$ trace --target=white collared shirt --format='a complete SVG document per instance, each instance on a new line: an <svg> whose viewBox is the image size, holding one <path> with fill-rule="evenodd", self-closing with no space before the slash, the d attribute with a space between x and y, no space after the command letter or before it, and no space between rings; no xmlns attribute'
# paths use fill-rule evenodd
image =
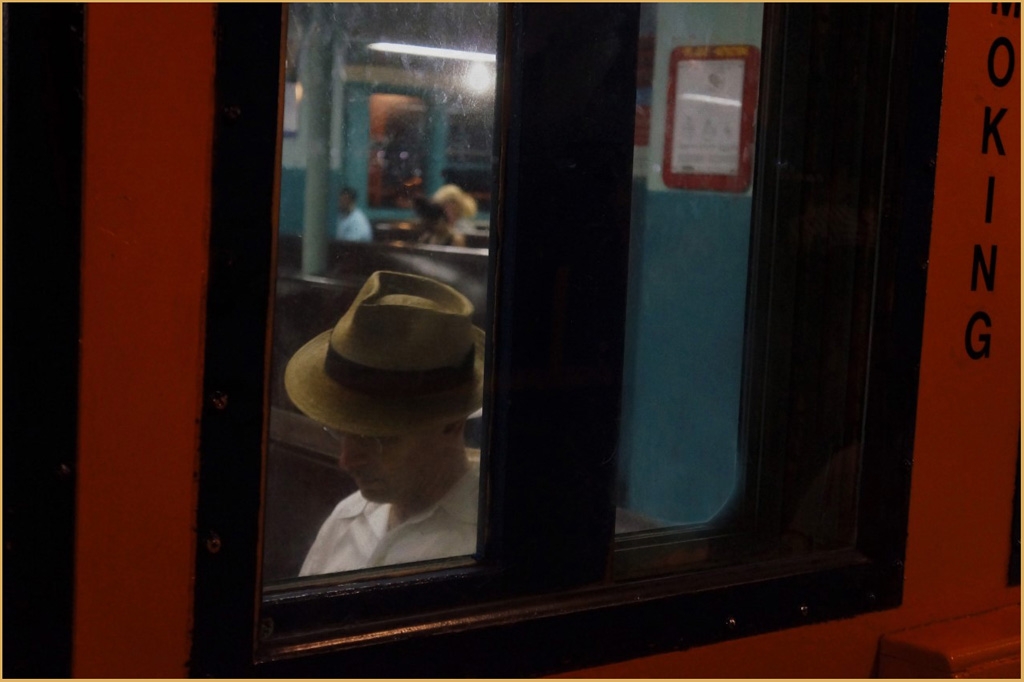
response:
<svg viewBox="0 0 1024 682"><path fill-rule="evenodd" d="M353 207L352 211L348 214L344 216L339 215L337 219L335 231L335 238L341 240L367 242L372 241L373 237L371 226L366 216L359 208Z"/></svg>
<svg viewBox="0 0 1024 682"><path fill-rule="evenodd" d="M303 576L355 570L386 565L473 554L476 550L479 489L479 464L471 461L470 469L440 500L428 509L409 518L391 530L386 529L392 505L369 502L357 491L339 503L321 527L298 575Z"/></svg>

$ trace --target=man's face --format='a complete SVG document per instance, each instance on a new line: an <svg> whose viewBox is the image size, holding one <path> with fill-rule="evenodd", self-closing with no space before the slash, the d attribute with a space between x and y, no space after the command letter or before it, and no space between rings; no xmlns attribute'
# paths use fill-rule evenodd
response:
<svg viewBox="0 0 1024 682"><path fill-rule="evenodd" d="M351 195L345 193L339 194L339 203L338 203L340 212L346 215L351 213L354 203Z"/></svg>
<svg viewBox="0 0 1024 682"><path fill-rule="evenodd" d="M346 434L342 437L339 465L357 484L363 496L368 500L380 503L405 503L416 498L425 480L429 479L439 455L448 444L450 437L440 425L435 429L403 436L374 438Z"/></svg>

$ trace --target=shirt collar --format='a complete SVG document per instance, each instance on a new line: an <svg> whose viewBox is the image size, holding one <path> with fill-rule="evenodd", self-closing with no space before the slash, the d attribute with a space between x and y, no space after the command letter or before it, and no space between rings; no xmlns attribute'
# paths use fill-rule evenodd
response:
<svg viewBox="0 0 1024 682"><path fill-rule="evenodd" d="M477 519L479 502L479 462L471 462L469 469L436 505L463 523L475 523Z"/></svg>
<svg viewBox="0 0 1024 682"><path fill-rule="evenodd" d="M404 526L421 522L441 510L461 522L469 524L475 523L477 519L479 492L479 461L471 461L467 471L438 502L425 510L407 519L402 525ZM374 503L368 503L366 514L372 513L369 506Z"/></svg>
<svg viewBox="0 0 1024 682"><path fill-rule="evenodd" d="M402 525L418 523L428 518L440 509L462 523L475 523L477 519L479 494L479 461L471 460L467 471L438 502L421 512L407 519ZM358 490L343 503L339 516L347 518L363 515L378 538L382 537L387 531L387 524L391 508L390 503L379 503L366 500Z"/></svg>

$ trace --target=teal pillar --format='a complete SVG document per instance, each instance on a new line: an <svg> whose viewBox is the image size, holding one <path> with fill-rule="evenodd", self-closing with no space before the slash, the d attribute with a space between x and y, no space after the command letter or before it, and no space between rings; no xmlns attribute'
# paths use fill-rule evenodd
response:
<svg viewBox="0 0 1024 682"><path fill-rule="evenodd" d="M300 62L300 79L303 89L303 118L301 122L306 128L306 172L304 194L302 254L302 273L314 275L323 274L326 269L329 237L328 230L328 215L330 184L330 143L332 44L329 18L324 8L328 5L314 5L308 42Z"/></svg>
<svg viewBox="0 0 1024 682"><path fill-rule="evenodd" d="M432 95L427 98L428 102L428 157L424 180L426 193L429 196L444 184L443 170L445 166L448 141L448 125L447 110L444 104L437 95Z"/></svg>
<svg viewBox="0 0 1024 682"><path fill-rule="evenodd" d="M370 112L369 105L370 89L366 84L346 83L345 88L344 118L342 136L343 141L342 184L355 190L359 195L358 204L366 207L369 172L370 138Z"/></svg>

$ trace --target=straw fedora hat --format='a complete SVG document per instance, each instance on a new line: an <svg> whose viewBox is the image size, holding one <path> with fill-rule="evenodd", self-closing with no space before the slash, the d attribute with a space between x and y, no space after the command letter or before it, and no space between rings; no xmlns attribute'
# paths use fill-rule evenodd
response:
<svg viewBox="0 0 1024 682"><path fill-rule="evenodd" d="M453 287L422 276L385 271L373 272L334 328L316 336L294 354L286 367L284 381L287 395L304 414L325 425L345 432L368 436L400 435L463 418L480 408L482 401L484 332L470 323L474 305Z"/></svg>

